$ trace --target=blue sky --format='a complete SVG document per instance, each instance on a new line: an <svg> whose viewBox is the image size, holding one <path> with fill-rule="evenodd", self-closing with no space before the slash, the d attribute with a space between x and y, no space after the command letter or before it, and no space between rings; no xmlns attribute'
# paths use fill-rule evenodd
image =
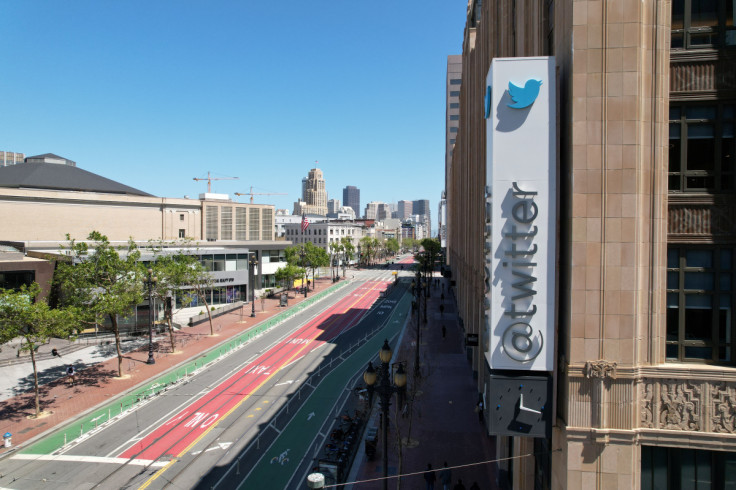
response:
<svg viewBox="0 0 736 490"><path fill-rule="evenodd" d="M206 183L193 181L193 177L240 177L236 180L213 181L213 192L281 192L287 196L256 196L255 201L291 210L301 191L301 180L315 164L324 171L329 197L342 200L342 188L351 184L361 188L361 202L430 199L434 229L438 199L444 186L445 75L447 55L461 53L466 4L463 0L396 1L298 0L271 1L227 0L64 1L0 0L3 31L0 49L4 75L0 79L0 149L33 155L52 152L75 161L82 168L161 197L196 196L206 190Z"/></svg>

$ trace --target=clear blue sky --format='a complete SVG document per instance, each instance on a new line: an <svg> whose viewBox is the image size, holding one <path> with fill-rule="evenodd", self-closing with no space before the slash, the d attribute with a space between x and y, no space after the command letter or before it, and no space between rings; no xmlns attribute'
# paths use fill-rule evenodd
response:
<svg viewBox="0 0 736 490"><path fill-rule="evenodd" d="M434 229L438 200L444 185L445 80L447 55L461 53L467 1L457 0L400 1L308 0L144 0L49 0L0 0L0 18L4 19L0 49L4 75L0 79L0 149L34 155L51 152L75 161L82 168L161 197L195 196L206 190L206 182L194 182L193 177L240 177L236 180L213 181L213 193L249 192L284 192L287 196L256 196L255 201L291 210L301 191L301 180L315 164L324 171L329 197L342 200L342 189L349 184L361 188L361 206L367 202L430 199Z"/></svg>

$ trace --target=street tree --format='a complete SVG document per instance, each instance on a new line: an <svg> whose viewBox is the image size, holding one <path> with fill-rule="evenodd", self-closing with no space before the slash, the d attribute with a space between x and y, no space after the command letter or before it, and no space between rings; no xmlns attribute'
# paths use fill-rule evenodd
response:
<svg viewBox="0 0 736 490"><path fill-rule="evenodd" d="M175 352L175 342L173 326L174 304L173 298L176 297L182 309L191 305L197 296L193 293L193 284L198 284L202 281L206 282L209 275L202 268L201 264L195 255L183 253L181 246L187 246L187 243L172 243L177 248L168 248L164 242L159 242L152 245L154 260L146 267L157 280L152 286L152 294L154 298L164 303L164 317L167 324L172 352ZM213 329L210 315L211 334Z"/></svg>
<svg viewBox="0 0 736 490"><path fill-rule="evenodd" d="M123 361L118 317L132 314L132 308L143 301L143 282L142 269L139 265L140 251L131 239L125 247L114 247L105 235L93 230L86 239L92 243L78 242L67 235L68 245L62 247L62 254L68 253L70 261L59 261L55 277L61 292L61 304L67 306L75 306L86 314L86 322L103 325L105 318L109 318L111 324L107 327L114 335L118 361L118 376L122 378L122 367Z"/></svg>
<svg viewBox="0 0 736 490"><path fill-rule="evenodd" d="M22 348L30 353L33 374L35 407L35 417L41 414L36 352L39 346L46 343L52 338L67 339L76 335L80 313L76 307L63 307L51 309L46 302L39 298L41 287L34 281L30 286L22 286L19 291L0 289L0 344L6 343L15 338L21 337L25 343Z"/></svg>
<svg viewBox="0 0 736 490"><path fill-rule="evenodd" d="M343 278L346 274L346 264L353 260L354 257L355 247L352 242L352 237L341 237L340 242L341 240L342 249L344 257L343 258Z"/></svg>
<svg viewBox="0 0 736 490"><path fill-rule="evenodd" d="M280 283L288 290L293 286L294 280L296 277L300 277L304 275L304 269L301 268L294 264L287 263L287 265L279 268L275 273L275 279Z"/></svg>
<svg viewBox="0 0 736 490"><path fill-rule="evenodd" d="M388 252L392 255L396 255L400 248L399 241L395 238L388 238L385 243L385 247Z"/></svg>

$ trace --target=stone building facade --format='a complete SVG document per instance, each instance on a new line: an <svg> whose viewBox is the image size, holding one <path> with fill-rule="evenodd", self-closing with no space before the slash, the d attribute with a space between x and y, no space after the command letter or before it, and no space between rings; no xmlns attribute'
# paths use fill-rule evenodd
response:
<svg viewBox="0 0 736 490"><path fill-rule="evenodd" d="M733 351L736 320L733 316L736 238L734 223L734 108L736 104L736 40L732 2L645 0L470 0L464 37L459 127L446 187L448 220L447 255L456 285L459 312L465 332L484 335L484 188L479 183L486 182L486 137L484 115L485 78L494 57L554 56L556 62L557 108L558 268L552 438L497 437L498 457L516 457L498 465L502 475L508 475L514 488L672 488L684 481L712 483L714 489L736 484L736 358ZM481 348L468 348L478 379L479 394L493 391Z"/></svg>

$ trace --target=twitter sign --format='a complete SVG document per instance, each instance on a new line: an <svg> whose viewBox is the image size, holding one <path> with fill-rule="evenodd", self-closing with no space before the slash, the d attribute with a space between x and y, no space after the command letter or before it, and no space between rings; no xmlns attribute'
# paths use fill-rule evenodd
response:
<svg viewBox="0 0 736 490"><path fill-rule="evenodd" d="M486 159L487 171L486 194L486 287L484 344L486 358L492 370L538 371L552 371L554 358L556 306L557 193L555 71L554 57L532 57L528 58L494 58L486 79Z"/></svg>

